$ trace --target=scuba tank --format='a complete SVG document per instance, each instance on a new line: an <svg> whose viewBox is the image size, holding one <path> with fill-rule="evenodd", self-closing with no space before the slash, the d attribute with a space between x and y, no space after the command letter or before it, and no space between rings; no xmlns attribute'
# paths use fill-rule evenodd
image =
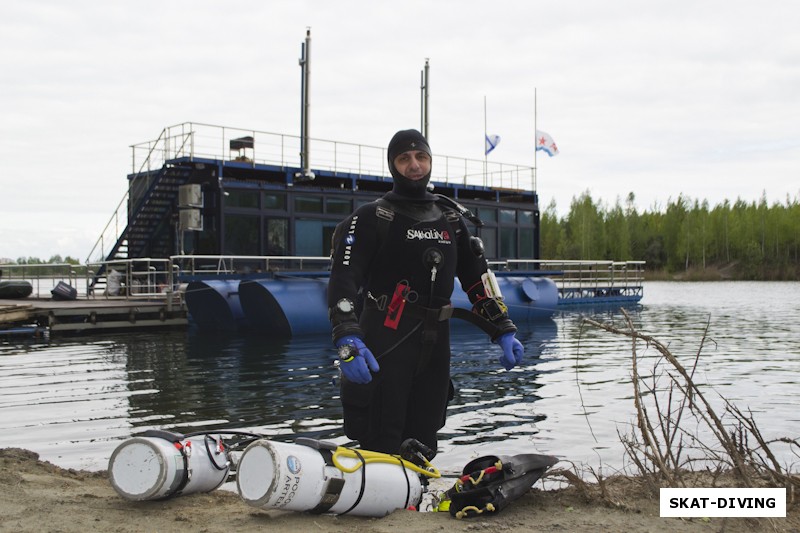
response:
<svg viewBox="0 0 800 533"><path fill-rule="evenodd" d="M449 510L450 514L456 518L473 517L486 513L497 513L530 490L534 483L543 476L546 470L558 462L557 457L535 454L522 454L513 456L484 456L471 461L465 465L461 476L450 490L445 492L440 501L439 510Z"/></svg>
<svg viewBox="0 0 800 533"><path fill-rule="evenodd" d="M116 448L110 457L108 471L111 484L121 497L135 501L165 499L181 494L214 491L227 479L231 462L221 437L205 433L192 436L187 436L160 430L150 430L125 441Z"/></svg>
<svg viewBox="0 0 800 533"><path fill-rule="evenodd" d="M333 443L301 438L294 443L275 442L263 439L252 442L244 451L238 462L236 481L239 494L246 503L259 508L383 517L395 510L419 506L423 493L424 477L439 477L439 472L426 461L424 466L398 456L337 446Z"/></svg>

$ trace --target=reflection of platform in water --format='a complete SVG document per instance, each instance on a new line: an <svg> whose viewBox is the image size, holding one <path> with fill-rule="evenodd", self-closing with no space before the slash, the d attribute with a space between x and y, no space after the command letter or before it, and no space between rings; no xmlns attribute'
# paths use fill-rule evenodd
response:
<svg viewBox="0 0 800 533"><path fill-rule="evenodd" d="M48 299L35 299L27 298L24 309L17 309L12 321L8 321L7 325L29 326L33 324L39 327L48 328L51 333L58 332L81 333L100 330L121 330L133 328L166 327L185 327L188 323L186 312L181 308L172 309L165 300L129 299L80 299L64 301ZM20 308L19 300L0 300L0 309L7 309L13 306Z"/></svg>

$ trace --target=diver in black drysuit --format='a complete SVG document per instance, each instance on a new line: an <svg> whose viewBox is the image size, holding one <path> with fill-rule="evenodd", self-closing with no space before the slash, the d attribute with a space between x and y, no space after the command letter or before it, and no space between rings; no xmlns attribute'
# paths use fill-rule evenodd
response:
<svg viewBox="0 0 800 533"><path fill-rule="evenodd" d="M415 438L436 453L438 430L444 425L447 405L453 393L450 377L450 333L447 311L457 275L473 306L473 311L491 322L493 340L504 349L500 361L508 370L521 362L523 348L514 335L516 328L509 318L501 297L488 295L481 278L488 270L480 240L471 236L465 221L456 210L437 203L437 197L426 190L430 175L430 148L422 135L415 130L402 130L394 136L388 147L389 168L394 179L393 190L378 200L359 207L351 216L338 225L333 237L332 266L328 294L329 315L332 323L334 343L339 347L340 365L343 376L341 387L345 434L360 443L363 449L396 454L405 439ZM397 170L394 159L411 154L428 160L427 174L421 179L408 179ZM361 308L359 317L354 307L357 302Z"/></svg>

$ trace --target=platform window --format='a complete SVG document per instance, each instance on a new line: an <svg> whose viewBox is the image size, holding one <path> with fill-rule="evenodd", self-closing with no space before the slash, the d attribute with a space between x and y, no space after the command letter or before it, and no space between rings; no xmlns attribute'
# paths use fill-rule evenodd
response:
<svg viewBox="0 0 800 533"><path fill-rule="evenodd" d="M326 198L326 211L328 214L332 214L349 215L352 211L352 207L350 199L330 198Z"/></svg>
<svg viewBox="0 0 800 533"><path fill-rule="evenodd" d="M309 197L299 196L295 198L295 203L294 207L296 212L307 213L323 213L322 197Z"/></svg>
<svg viewBox="0 0 800 533"><path fill-rule="evenodd" d="M519 258L524 259L534 259L534 232L532 228L520 228L519 233Z"/></svg>
<svg viewBox="0 0 800 533"><path fill-rule="evenodd" d="M286 195L281 193L264 192L262 198L263 204L263 209L276 210L286 211Z"/></svg>
<svg viewBox="0 0 800 533"><path fill-rule="evenodd" d="M534 225L534 220L533 211L525 210L519 210L519 221L520 225Z"/></svg>
<svg viewBox="0 0 800 533"><path fill-rule="evenodd" d="M478 207L477 214L480 219L484 222L496 222L497 218L497 210L493 208Z"/></svg>
<svg viewBox="0 0 800 533"><path fill-rule="evenodd" d="M517 232L516 228L509 228L505 227L500 229L500 252L499 257L502 259L513 259L517 258L517 241L516 243Z"/></svg>
<svg viewBox="0 0 800 533"><path fill-rule="evenodd" d="M265 221L265 255L282 256L289 255L288 244L288 219L266 218Z"/></svg>
<svg viewBox="0 0 800 533"><path fill-rule="evenodd" d="M307 220L296 220L294 240L295 248L295 255L302 256L327 257L330 255L331 237L336 226L337 221Z"/></svg>
<svg viewBox="0 0 800 533"><path fill-rule="evenodd" d="M493 259L497 258L497 228L483 227L480 230L480 237L484 245L484 254L486 258Z"/></svg>
<svg viewBox="0 0 800 533"><path fill-rule="evenodd" d="M516 210L512 209L500 209L499 216L499 221L502 223L516 223Z"/></svg>
<svg viewBox="0 0 800 533"><path fill-rule="evenodd" d="M258 209L259 205L259 191L241 190L237 190L225 189L228 194L225 198L225 206L228 207Z"/></svg>
<svg viewBox="0 0 800 533"><path fill-rule="evenodd" d="M224 245L224 254L237 255L259 255L259 232L260 218L255 215L249 215L227 214L225 218Z"/></svg>

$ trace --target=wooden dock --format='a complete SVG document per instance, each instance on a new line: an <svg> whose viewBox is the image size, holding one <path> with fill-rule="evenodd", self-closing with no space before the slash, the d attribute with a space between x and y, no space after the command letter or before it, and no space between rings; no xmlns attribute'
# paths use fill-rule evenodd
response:
<svg viewBox="0 0 800 533"><path fill-rule="evenodd" d="M184 305L178 304L169 305L165 299L137 299L133 298L105 299L82 299L62 301L50 299L34 298L27 298L20 300L0 300L0 331L34 326L47 329L51 334L60 333L74 333L79 334L97 331L141 329L156 327L186 327L188 323L187 312Z"/></svg>

